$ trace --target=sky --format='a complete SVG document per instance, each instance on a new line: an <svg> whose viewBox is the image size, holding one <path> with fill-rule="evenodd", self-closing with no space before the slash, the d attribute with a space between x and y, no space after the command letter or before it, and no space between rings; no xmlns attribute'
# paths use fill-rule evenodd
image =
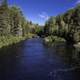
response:
<svg viewBox="0 0 80 80"><path fill-rule="evenodd" d="M67 10L76 6L76 4L80 3L80 0L8 0L8 3L10 6L15 5L19 7L20 7L23 12L24 15L26 19L33 22L33 23L37 23L41 25L44 25L46 20L51 16L55 16L59 14L61 14L67 11Z"/></svg>

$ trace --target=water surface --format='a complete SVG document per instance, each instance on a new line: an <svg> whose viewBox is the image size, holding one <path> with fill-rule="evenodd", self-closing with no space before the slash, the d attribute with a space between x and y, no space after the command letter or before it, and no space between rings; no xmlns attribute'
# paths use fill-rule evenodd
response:
<svg viewBox="0 0 80 80"><path fill-rule="evenodd" d="M56 77L54 71L58 70L59 69L67 69L72 67L72 65L74 65L73 57L71 55L75 52L73 48L71 47L72 48L67 48L67 49L63 46L65 45L60 45L56 47L48 47L44 45L43 44L42 40L41 39L37 39L36 38L32 39L26 40L25 41L15 46L5 48L0 51L0 80L80 80L80 72L79 70L75 70L64 72L60 72L56 73Z"/></svg>

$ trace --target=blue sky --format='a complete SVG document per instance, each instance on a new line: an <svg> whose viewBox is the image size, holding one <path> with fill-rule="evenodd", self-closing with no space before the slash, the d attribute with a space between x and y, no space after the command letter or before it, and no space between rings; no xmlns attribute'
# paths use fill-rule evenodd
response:
<svg viewBox="0 0 80 80"><path fill-rule="evenodd" d="M73 7L78 3L80 3L80 0L8 0L9 5L15 5L19 7L20 7L23 12L24 15L26 19L30 20L34 23L39 23L37 24L43 25L47 19L51 16L53 16L63 13L69 9Z"/></svg>

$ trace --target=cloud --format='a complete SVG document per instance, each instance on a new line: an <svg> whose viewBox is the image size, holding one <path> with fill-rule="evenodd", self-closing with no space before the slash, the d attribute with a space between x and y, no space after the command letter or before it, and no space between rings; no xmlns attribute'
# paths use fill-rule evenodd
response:
<svg viewBox="0 0 80 80"><path fill-rule="evenodd" d="M38 15L41 19L47 20L49 17L47 13L45 12L43 12Z"/></svg>
<svg viewBox="0 0 80 80"><path fill-rule="evenodd" d="M80 0L77 0L76 4L79 4L80 2Z"/></svg>

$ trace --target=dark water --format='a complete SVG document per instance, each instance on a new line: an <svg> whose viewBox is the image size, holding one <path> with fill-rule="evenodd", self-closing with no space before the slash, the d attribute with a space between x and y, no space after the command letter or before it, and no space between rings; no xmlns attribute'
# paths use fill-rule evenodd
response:
<svg viewBox="0 0 80 80"><path fill-rule="evenodd" d="M66 71L57 72L58 69L67 69L72 67L73 65L74 67L74 63L77 64L74 59L75 59L74 54L75 56L75 50L71 47L65 48L64 45L58 45L56 48L56 46L52 48L51 46L51 48L44 45L43 44L41 39L34 39L36 38L28 40L27 40L22 43L17 45L18 46L7 47L9 48L4 48L1 50L0 51L0 80L80 80L80 71L79 69L67 71L65 72ZM72 56L73 54L73 58Z"/></svg>

